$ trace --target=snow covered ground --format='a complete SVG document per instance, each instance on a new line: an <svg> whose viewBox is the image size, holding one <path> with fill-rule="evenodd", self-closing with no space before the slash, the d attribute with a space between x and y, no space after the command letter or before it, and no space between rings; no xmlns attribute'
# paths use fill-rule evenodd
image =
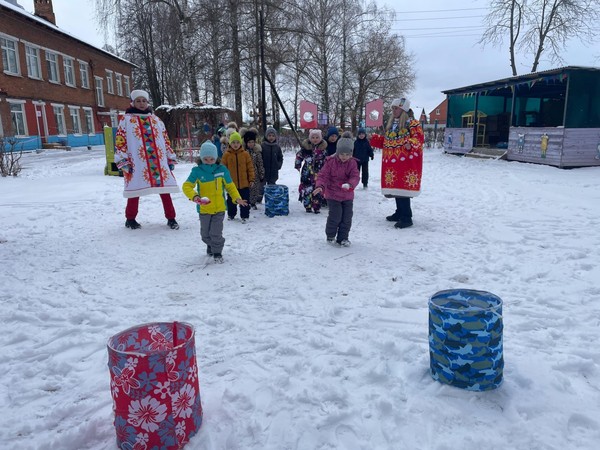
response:
<svg viewBox="0 0 600 450"><path fill-rule="evenodd" d="M0 365L0 449L111 449L116 447L106 350L107 338L138 323L180 320L194 324L204 413L204 426L185 449L371 449L448 450L453 449L596 450L600 441L600 168L564 170L544 166L454 157L435 150L426 150L422 196L413 201L415 227L398 231L384 217L393 212L393 203L379 194L380 154L372 163L370 189L357 189L350 248L334 248L325 244L326 209L322 215L306 214L297 199L298 175L287 152L280 182L291 187L291 214L286 217L267 218L261 205L248 224L225 222L225 265L207 264L194 205L181 194L173 196L181 230L168 230L158 195L141 199L138 220L144 227L135 231L124 228L123 179L103 175L104 151L98 148L25 154L20 177L0 179ZM504 299L504 383L499 389L481 393L466 391L435 382L428 373L428 298L438 291L453 288L488 290ZM181 186L193 165L183 162L174 170Z"/></svg>

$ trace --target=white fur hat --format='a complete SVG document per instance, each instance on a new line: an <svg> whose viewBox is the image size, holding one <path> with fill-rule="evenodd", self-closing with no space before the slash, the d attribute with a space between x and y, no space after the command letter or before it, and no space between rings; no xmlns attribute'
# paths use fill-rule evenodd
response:
<svg viewBox="0 0 600 450"><path fill-rule="evenodd" d="M397 98L393 100L391 105L392 107L397 106L407 112L410 110L410 100L404 97L400 98Z"/></svg>
<svg viewBox="0 0 600 450"><path fill-rule="evenodd" d="M131 91L130 97L132 102L135 101L136 98L143 97L148 101L149 101L149 95L147 91L139 89L138 89Z"/></svg>

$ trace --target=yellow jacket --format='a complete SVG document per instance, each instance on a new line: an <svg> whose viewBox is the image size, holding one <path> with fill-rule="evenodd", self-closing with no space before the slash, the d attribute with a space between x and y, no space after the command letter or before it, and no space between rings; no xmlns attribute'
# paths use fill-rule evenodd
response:
<svg viewBox="0 0 600 450"><path fill-rule="evenodd" d="M226 211L225 193L226 191L235 203L241 197L232 180L229 170L224 166L220 164L200 164L193 168L182 188L185 195L192 201L195 196L206 197L210 199L210 203L203 205L197 205L197 211L201 214L214 214Z"/></svg>

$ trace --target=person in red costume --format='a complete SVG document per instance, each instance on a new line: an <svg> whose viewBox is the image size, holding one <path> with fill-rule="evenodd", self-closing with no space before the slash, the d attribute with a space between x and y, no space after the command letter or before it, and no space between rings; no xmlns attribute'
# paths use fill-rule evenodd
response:
<svg viewBox="0 0 600 450"><path fill-rule="evenodd" d="M420 195L423 160L423 151L424 135L420 123L414 118L410 109L410 101L406 98L397 98L392 101L392 114L386 126L382 156L381 189L384 196L388 198L394 198L396 203L396 210L392 215L385 217L389 221L395 222L395 227L401 229L413 226L411 203L411 198Z"/></svg>

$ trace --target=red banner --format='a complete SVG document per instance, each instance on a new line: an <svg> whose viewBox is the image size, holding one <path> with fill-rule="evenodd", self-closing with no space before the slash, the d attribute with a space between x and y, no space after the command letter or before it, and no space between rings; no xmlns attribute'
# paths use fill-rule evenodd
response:
<svg viewBox="0 0 600 450"><path fill-rule="evenodd" d="M366 123L365 121L367 127L378 127L383 126L383 99L378 99L370 102L366 104Z"/></svg>
<svg viewBox="0 0 600 450"><path fill-rule="evenodd" d="M302 100L300 103L300 127L304 129L318 128L317 117L317 105L313 103L308 101Z"/></svg>

